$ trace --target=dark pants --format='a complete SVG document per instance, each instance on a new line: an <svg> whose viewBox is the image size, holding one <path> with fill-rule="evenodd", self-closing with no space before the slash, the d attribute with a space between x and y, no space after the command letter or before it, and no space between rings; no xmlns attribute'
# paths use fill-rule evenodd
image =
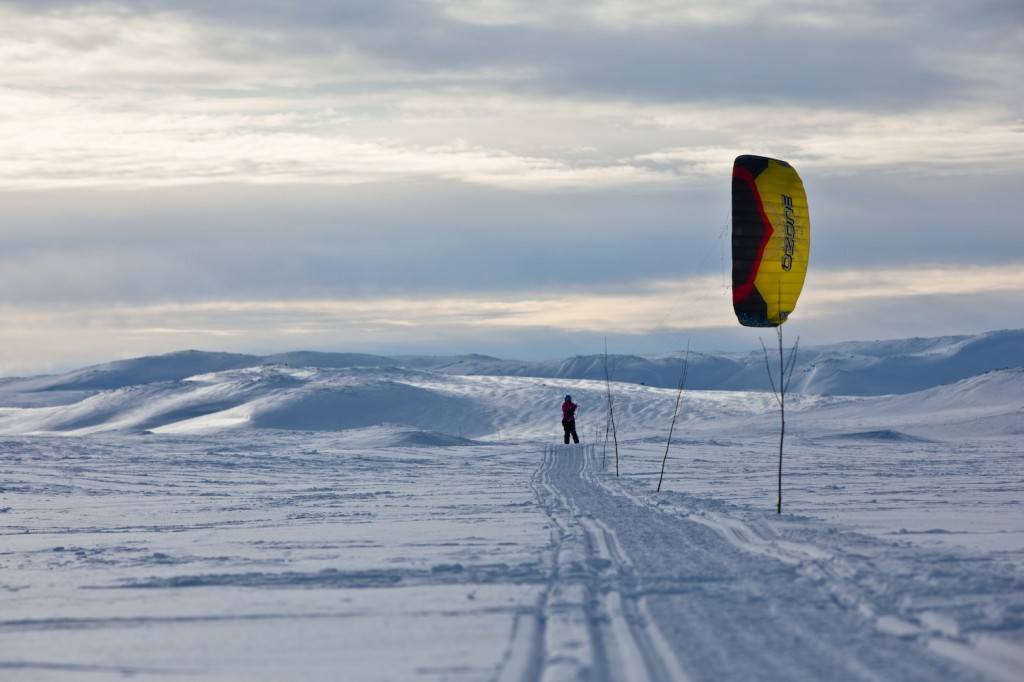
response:
<svg viewBox="0 0 1024 682"><path fill-rule="evenodd" d="M562 423L564 431L564 443L568 444L571 436L574 442L575 443L579 443L579 438L576 432L574 420L563 420Z"/></svg>

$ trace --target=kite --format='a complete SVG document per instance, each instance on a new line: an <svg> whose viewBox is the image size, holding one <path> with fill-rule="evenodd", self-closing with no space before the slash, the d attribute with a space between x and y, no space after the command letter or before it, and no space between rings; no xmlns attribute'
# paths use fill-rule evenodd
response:
<svg viewBox="0 0 1024 682"><path fill-rule="evenodd" d="M743 155L736 158L733 169L732 198L733 307L740 324L752 327L778 327L787 320L795 308L807 271L810 231L807 200L802 181L794 168L784 161L754 155Z"/></svg>

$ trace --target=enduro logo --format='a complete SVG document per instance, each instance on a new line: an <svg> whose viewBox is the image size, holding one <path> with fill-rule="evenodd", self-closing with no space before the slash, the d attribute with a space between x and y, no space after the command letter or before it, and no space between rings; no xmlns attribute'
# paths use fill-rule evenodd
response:
<svg viewBox="0 0 1024 682"><path fill-rule="evenodd" d="M782 195L782 199L784 211L785 229L783 254L782 259L782 269L785 271L790 271L793 264L793 256L795 249L796 232L795 221L795 214L792 197L786 195Z"/></svg>

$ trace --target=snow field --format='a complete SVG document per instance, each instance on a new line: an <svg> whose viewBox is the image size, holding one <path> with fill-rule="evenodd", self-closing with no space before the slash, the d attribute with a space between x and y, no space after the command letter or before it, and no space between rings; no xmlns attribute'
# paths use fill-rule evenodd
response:
<svg viewBox="0 0 1024 682"><path fill-rule="evenodd" d="M14 504L3 513L1 666L5 679L64 679L70 670L97 679L126 675L143 679L283 679L299 672L305 679L336 679L340 669L357 679L483 679L492 677L505 652L512 624L520 610L532 610L537 591L537 548L546 545L547 533L531 509L526 472L503 465L489 452L454 458L442 449L353 452L333 451L330 439L249 433L211 446L209 440L136 436L94 439L74 447L74 454L54 456L69 439L6 441L6 452L17 452L3 474L27 482L17 490L5 486L5 499ZM519 490L493 484L517 474L523 482Z"/></svg>
<svg viewBox="0 0 1024 682"><path fill-rule="evenodd" d="M132 374L78 373L75 379L6 384L0 429L0 679L412 680L1019 680L1024 664L1024 394L1020 367L996 371L914 393L868 397L791 395L787 403L782 516L775 513L779 412L771 394L745 391L685 391L661 494L655 491L676 392L647 386L612 383L620 458L605 441L606 385L584 379L473 376L396 368L228 367L175 379L172 364L130 366L156 382L132 384ZM581 446L562 446L557 407L566 392L579 402Z"/></svg>

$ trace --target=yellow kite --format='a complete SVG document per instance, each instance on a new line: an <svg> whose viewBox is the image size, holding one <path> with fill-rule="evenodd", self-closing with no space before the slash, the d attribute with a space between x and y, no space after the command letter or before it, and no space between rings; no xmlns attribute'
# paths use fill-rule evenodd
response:
<svg viewBox="0 0 1024 682"><path fill-rule="evenodd" d="M810 233L807 199L800 176L787 162L759 156L744 155L736 158L733 169L732 200L733 306L739 322L744 326L761 327L776 327L784 323L793 311L802 288L807 269Z"/></svg>

